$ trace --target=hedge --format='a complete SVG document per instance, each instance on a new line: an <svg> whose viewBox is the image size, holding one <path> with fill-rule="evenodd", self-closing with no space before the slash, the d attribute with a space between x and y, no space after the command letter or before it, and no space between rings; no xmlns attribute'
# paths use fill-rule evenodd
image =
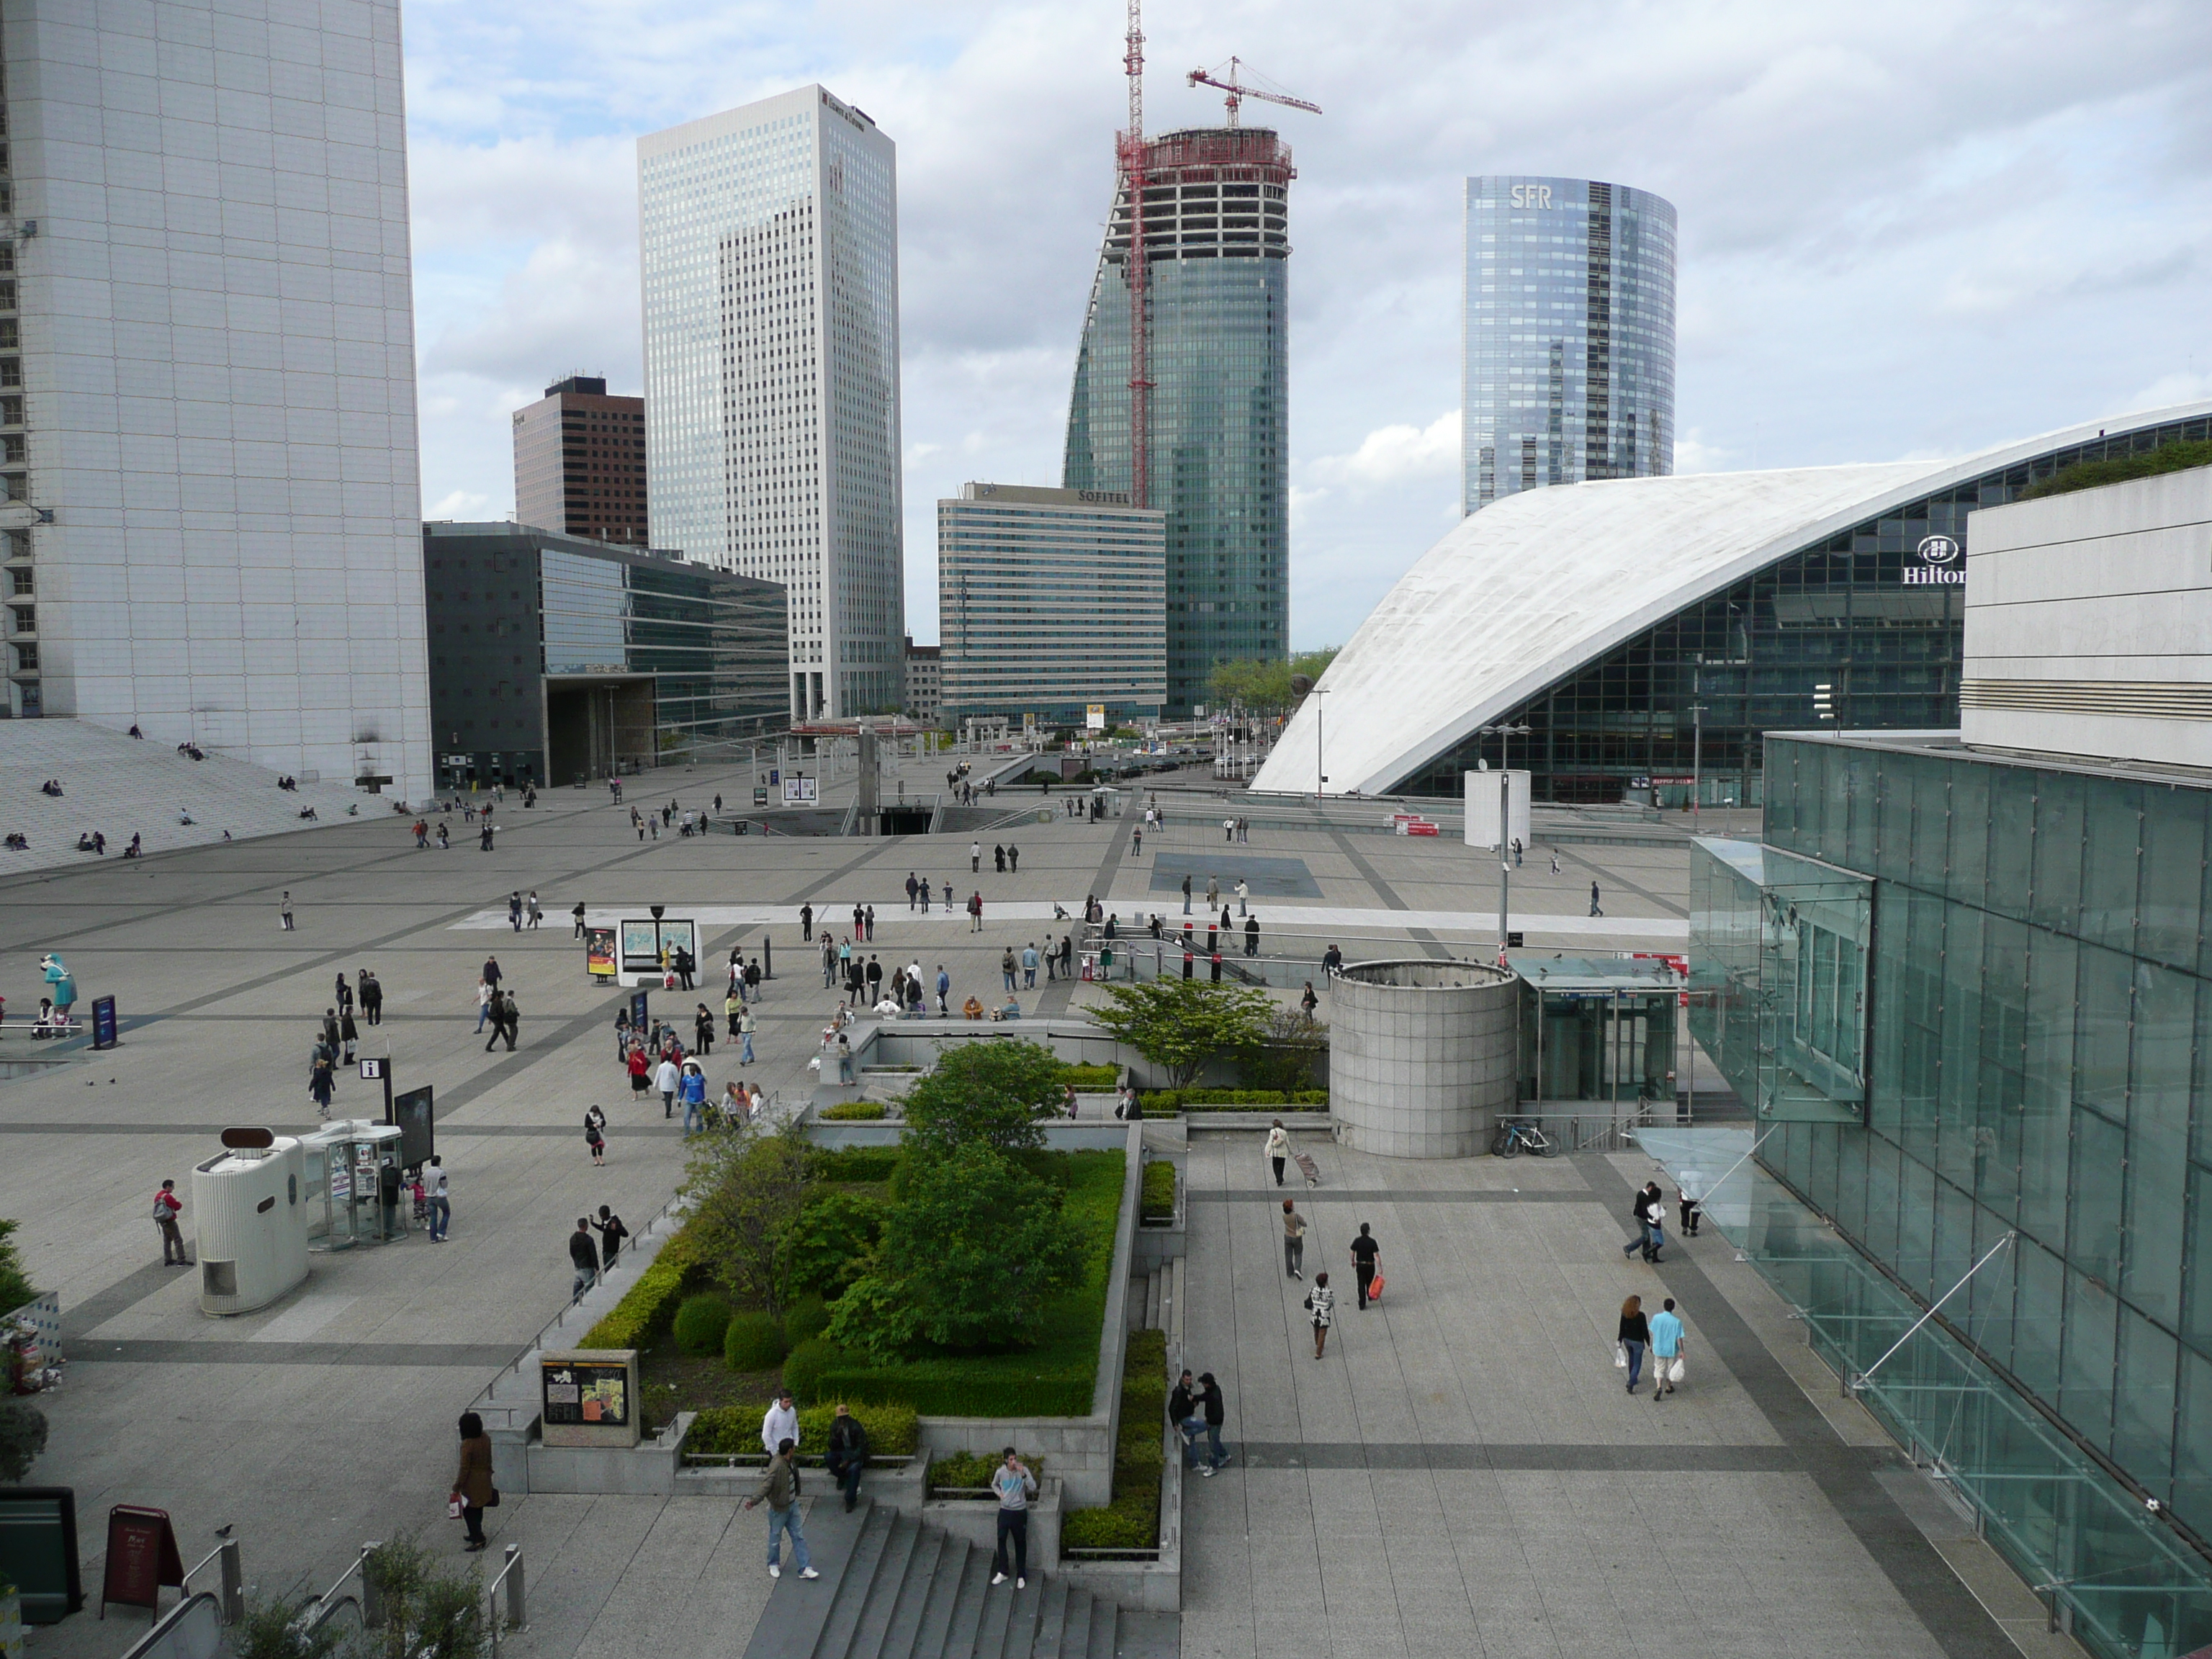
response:
<svg viewBox="0 0 2212 1659"><path fill-rule="evenodd" d="M830 1371L852 1364L853 1356L817 1333L794 1344L783 1361L782 1374L784 1386L792 1391L795 1398L811 1399L824 1397L823 1379Z"/></svg>
<svg viewBox="0 0 2212 1659"><path fill-rule="evenodd" d="M1189 1109L1247 1110L1273 1109L1327 1109L1329 1097L1327 1090L1304 1090L1291 1091L1194 1088L1147 1092L1141 1097L1142 1108L1147 1115L1169 1115Z"/></svg>
<svg viewBox="0 0 2212 1659"><path fill-rule="evenodd" d="M957 1453L932 1460L927 1471L925 1486L967 1489L988 1488L997 1470L1003 1465L1003 1450L996 1454ZM1042 1484L1046 1460L1036 1455L1020 1451L1018 1447L1017 1455Z"/></svg>
<svg viewBox="0 0 2212 1659"><path fill-rule="evenodd" d="M1060 1083L1071 1085L1081 1092L1103 1092L1116 1088L1120 1076L1119 1068L1114 1065L1069 1063L1062 1066L1058 1073Z"/></svg>
<svg viewBox="0 0 2212 1659"><path fill-rule="evenodd" d="M888 1107L881 1102L854 1101L833 1104L822 1109L818 1115L824 1121L880 1121L887 1116Z"/></svg>
<svg viewBox="0 0 2212 1659"><path fill-rule="evenodd" d="M710 1354L722 1351L726 1330L733 1310L727 1297L717 1292L702 1292L684 1298L672 1322L672 1333L678 1346L687 1353Z"/></svg>
<svg viewBox="0 0 2212 1659"><path fill-rule="evenodd" d="M817 1179L826 1182L852 1183L878 1183L890 1181L903 1155L902 1148L863 1146L815 1151L814 1171Z"/></svg>
<svg viewBox="0 0 2212 1659"><path fill-rule="evenodd" d="M802 1342L821 1335L827 1328L829 1315L826 1304L819 1296L807 1296L796 1300L786 1311L783 1322L786 1337L794 1349Z"/></svg>
<svg viewBox="0 0 2212 1659"><path fill-rule="evenodd" d="M1125 1355L1111 1504L1104 1508L1072 1510L1063 1517L1061 1534L1062 1548L1143 1549L1158 1547L1161 1484L1164 1454L1165 1332L1150 1330L1130 1334Z"/></svg>
<svg viewBox="0 0 2212 1659"><path fill-rule="evenodd" d="M762 1452L761 1424L769 1407L766 1403L755 1407L712 1407L699 1412L685 1442L685 1450L702 1454L757 1454ZM867 1431L872 1454L890 1456L915 1455L920 1445L918 1417L912 1408L898 1405L853 1403L853 1413ZM836 1401L804 1405L799 1409L801 1462L818 1462L834 1419Z"/></svg>
<svg viewBox="0 0 2212 1659"><path fill-rule="evenodd" d="M723 1348L724 1363L733 1371L755 1371L770 1370L781 1364L787 1350L781 1323L772 1315L763 1312L745 1312L734 1314L728 1322Z"/></svg>
<svg viewBox="0 0 2212 1659"><path fill-rule="evenodd" d="M890 1366L874 1366L860 1356L821 1372L817 1386L823 1395L857 1401L898 1401L926 1414L983 1417L1087 1416L1091 1406L1127 1155L1119 1150L1048 1154L1043 1167L1066 1170L1066 1212L1090 1234L1082 1284L1048 1304L1032 1346L1001 1354L920 1358Z"/></svg>
<svg viewBox="0 0 2212 1659"><path fill-rule="evenodd" d="M688 1265L679 1249L681 1236L670 1240L612 1310L586 1333L580 1346L587 1348L620 1349L645 1348L666 1330L676 1312L684 1289Z"/></svg>
<svg viewBox="0 0 2212 1659"><path fill-rule="evenodd" d="M1140 1202L1140 1215L1145 1218L1170 1218L1174 1213L1176 1185L1175 1167L1171 1162L1157 1160L1144 1164Z"/></svg>

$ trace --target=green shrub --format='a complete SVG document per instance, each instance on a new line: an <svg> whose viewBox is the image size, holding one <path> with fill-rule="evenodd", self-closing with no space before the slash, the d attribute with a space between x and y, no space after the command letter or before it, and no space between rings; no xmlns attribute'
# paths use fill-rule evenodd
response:
<svg viewBox="0 0 2212 1659"><path fill-rule="evenodd" d="M1149 1091L1141 1096L1142 1108L1148 1115L1171 1115L1186 1109L1243 1110L1328 1109L1328 1095L1326 1090L1272 1091L1195 1088Z"/></svg>
<svg viewBox="0 0 2212 1659"><path fill-rule="evenodd" d="M685 1441L685 1450L699 1454L762 1454L761 1425L769 1404L754 1407L714 1407L699 1413ZM919 1417L910 1407L896 1405L867 1405L848 1402L868 1434L872 1455L910 1456L919 1449ZM818 1462L827 1444L836 1401L799 1405L801 1462Z"/></svg>
<svg viewBox="0 0 2212 1659"><path fill-rule="evenodd" d="M23 1268L17 1247L11 1240L21 1224L15 1219L0 1219L0 1312L12 1311L30 1303L38 1294Z"/></svg>
<svg viewBox="0 0 2212 1659"><path fill-rule="evenodd" d="M783 1382L799 1401L824 1398L824 1377L842 1367L854 1364L854 1356L817 1334L793 1345L783 1363Z"/></svg>
<svg viewBox="0 0 2212 1659"><path fill-rule="evenodd" d="M0 1480L19 1485L47 1443L47 1423L37 1404L24 1399L0 1399Z"/></svg>
<svg viewBox="0 0 2212 1659"><path fill-rule="evenodd" d="M826 1302L843 1295L881 1237L888 1207L882 1200L845 1191L830 1191L813 1198L792 1224L784 1242L783 1261L789 1290L796 1295L815 1294Z"/></svg>
<svg viewBox="0 0 2212 1659"><path fill-rule="evenodd" d="M1068 1063L1062 1066L1059 1073L1059 1080L1063 1085L1071 1085L1081 1092L1100 1092L1112 1091L1118 1084L1120 1074L1119 1068L1114 1065Z"/></svg>
<svg viewBox="0 0 2212 1659"><path fill-rule="evenodd" d="M786 1339L794 1349L802 1343L822 1334L827 1328L829 1316L826 1303L817 1295L799 1297L787 1311L783 1322Z"/></svg>
<svg viewBox="0 0 2212 1659"><path fill-rule="evenodd" d="M728 1298L716 1292L702 1292L684 1298L676 1313L672 1328L676 1345L686 1353L710 1354L722 1350L726 1329L733 1311Z"/></svg>
<svg viewBox="0 0 2212 1659"><path fill-rule="evenodd" d="M2149 450L2112 459L2076 463L2022 490L2015 499L2026 501L2212 464L2212 442L2198 441L2163 444Z"/></svg>
<svg viewBox="0 0 2212 1659"><path fill-rule="evenodd" d="M828 1182L851 1183L878 1183L890 1181L903 1156L902 1148L861 1146L831 1150L816 1149L813 1160L816 1179Z"/></svg>
<svg viewBox="0 0 2212 1659"><path fill-rule="evenodd" d="M1105 1508L1072 1510L1063 1517L1061 1540L1064 1549L1146 1549L1158 1547L1161 1479L1164 1457L1165 1332L1146 1331L1131 1334L1125 1354L1111 1504Z"/></svg>
<svg viewBox="0 0 2212 1659"><path fill-rule="evenodd" d="M880 1121L887 1117L888 1109L883 1103L863 1100L836 1103L823 1109L818 1115L823 1121Z"/></svg>
<svg viewBox="0 0 2212 1659"><path fill-rule="evenodd" d="M932 1460L926 1480L927 1486L973 1489L988 1487L1003 1461L1003 1451L994 1454L956 1453ZM1018 1450L1018 1455L1041 1483L1044 1474L1044 1460L1040 1456Z"/></svg>
<svg viewBox="0 0 2212 1659"><path fill-rule="evenodd" d="M588 1348L622 1349L647 1347L665 1330L675 1315L684 1286L688 1266L685 1253L678 1248L685 1242L681 1233L669 1242L610 1311L585 1334L580 1346Z"/></svg>
<svg viewBox="0 0 2212 1659"><path fill-rule="evenodd" d="M725 1363L733 1371L760 1371L772 1369L781 1364L787 1350L781 1324L774 1316L758 1311L732 1314L726 1329L723 1349Z"/></svg>
<svg viewBox="0 0 2212 1659"><path fill-rule="evenodd" d="M1140 1216L1145 1218L1171 1218L1174 1213L1176 1185L1175 1166L1170 1161L1156 1160L1144 1164L1140 1204Z"/></svg>

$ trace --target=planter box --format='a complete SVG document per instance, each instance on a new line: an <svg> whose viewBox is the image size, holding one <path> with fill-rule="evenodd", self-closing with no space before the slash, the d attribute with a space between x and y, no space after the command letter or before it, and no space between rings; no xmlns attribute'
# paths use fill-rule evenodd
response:
<svg viewBox="0 0 2212 1659"><path fill-rule="evenodd" d="M920 1520L988 1552L995 1550L998 1504L994 1498L966 1499L931 1499L921 1504ZM1058 1560L1063 1505L1061 1482L1048 1475L1040 1484L1040 1494L1030 1509L1028 1557L1031 1575L1042 1576Z"/></svg>

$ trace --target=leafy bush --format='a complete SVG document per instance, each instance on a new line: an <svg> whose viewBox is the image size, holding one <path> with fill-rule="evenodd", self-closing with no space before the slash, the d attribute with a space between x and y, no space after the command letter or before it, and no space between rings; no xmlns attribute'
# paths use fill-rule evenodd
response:
<svg viewBox="0 0 2212 1659"><path fill-rule="evenodd" d="M824 1378L841 1367L855 1364L855 1357L818 1333L794 1344L783 1361L783 1382L799 1401L824 1398Z"/></svg>
<svg viewBox="0 0 2212 1659"><path fill-rule="evenodd" d="M1140 1203L1140 1216L1145 1218L1171 1218L1174 1212L1176 1184L1175 1165L1164 1159L1146 1163L1143 1170Z"/></svg>
<svg viewBox="0 0 2212 1659"><path fill-rule="evenodd" d="M1257 1048L1267 1036L1274 1003L1261 990L1198 981L1167 980L1105 986L1108 1004L1089 1011L1093 1022L1134 1047L1152 1063L1166 1067L1178 1086L1186 1085L1208 1060L1243 1055Z"/></svg>
<svg viewBox="0 0 2212 1659"><path fill-rule="evenodd" d="M230 1631L224 1644L237 1659L326 1659L336 1649L343 1632L335 1620L308 1632L303 1616L312 1610L315 1598L302 1593L298 1598L248 1596L243 1620Z"/></svg>
<svg viewBox="0 0 2212 1659"><path fill-rule="evenodd" d="M682 1233L668 1242L622 1297L584 1336L581 1346L589 1348L622 1349L647 1347L667 1328L676 1311L685 1285L687 1269L685 1254L678 1248L685 1242Z"/></svg>
<svg viewBox="0 0 2212 1659"><path fill-rule="evenodd" d="M1145 1549L1158 1547L1161 1483L1164 1457L1165 1332L1149 1330L1131 1334L1125 1354L1111 1504L1105 1508L1071 1510L1063 1519L1061 1541L1064 1548Z"/></svg>
<svg viewBox="0 0 2212 1659"><path fill-rule="evenodd" d="M47 1422L38 1407L27 1400L0 1399L0 1481L19 1485L47 1443Z"/></svg>
<svg viewBox="0 0 2212 1659"><path fill-rule="evenodd" d="M784 1261L787 1282L793 1295L814 1294L826 1302L843 1295L880 1239L889 1207L882 1201L847 1192L834 1191L815 1197L799 1215L784 1241Z"/></svg>
<svg viewBox="0 0 2212 1659"><path fill-rule="evenodd" d="M699 1413L685 1441L686 1450L702 1454L757 1454L763 1452L760 1431L768 1404L754 1407L714 1407ZM847 1402L868 1433L872 1455L892 1456L914 1455L920 1444L918 1414L908 1406ZM817 1462L827 1444L836 1401L799 1404L801 1462Z"/></svg>
<svg viewBox="0 0 2212 1659"><path fill-rule="evenodd" d="M988 1488L1003 1462L1003 1451L994 1455L961 1452L932 1459L925 1482L928 1487ZM1018 1455L1041 1483L1044 1474L1044 1459L1038 1455L1021 1451L1017 1448Z"/></svg>
<svg viewBox="0 0 2212 1659"><path fill-rule="evenodd" d="M743 1312L732 1315L726 1329L722 1351L726 1364L735 1371L759 1371L773 1369L781 1363L787 1351L781 1323L773 1315L762 1312Z"/></svg>
<svg viewBox="0 0 2212 1659"><path fill-rule="evenodd" d="M490 1645L482 1585L477 1574L441 1572L416 1534L409 1534L375 1547L363 1564L364 1577L375 1582L386 1613L383 1627L360 1634L351 1650L359 1659L478 1659Z"/></svg>
<svg viewBox="0 0 2212 1659"><path fill-rule="evenodd" d="M672 1326L674 1341L684 1352L695 1354L711 1354L722 1350L725 1331L733 1311L728 1298L716 1292L703 1292L686 1297L678 1310Z"/></svg>
<svg viewBox="0 0 2212 1659"><path fill-rule="evenodd" d="M1206 1088L1155 1091L1141 1095L1141 1105L1147 1115L1162 1115L1192 1109L1255 1110L1273 1109L1327 1109L1329 1098L1327 1090L1306 1089L1290 1091Z"/></svg>
<svg viewBox="0 0 2212 1659"><path fill-rule="evenodd" d="M684 1230L690 1259L730 1292L736 1304L780 1313L785 1298L784 1241L811 1195L815 1168L811 1146L794 1127L772 1133L750 1124L699 1139L688 1163L682 1190L694 1206Z"/></svg>
<svg viewBox="0 0 2212 1659"><path fill-rule="evenodd" d="M1114 1090L1119 1080L1120 1070L1116 1066L1069 1063L1060 1066L1058 1081L1063 1085L1072 1085L1081 1092L1102 1092Z"/></svg>
<svg viewBox="0 0 2212 1659"><path fill-rule="evenodd" d="M2026 501L2212 464L2212 442L2196 441L2161 445L2150 450L2112 459L2076 463L2024 489L2015 499Z"/></svg>
<svg viewBox="0 0 2212 1659"><path fill-rule="evenodd" d="M882 1121L887 1116L888 1108L884 1103L869 1101L854 1101L833 1104L822 1109L818 1115L823 1121Z"/></svg>
<svg viewBox="0 0 2212 1659"><path fill-rule="evenodd" d="M963 1146L981 1145L1001 1155L1043 1148L1042 1122L1058 1114L1060 1063L1048 1048L1013 1038L963 1042L942 1054L935 1068L909 1091L904 1101L907 1149L927 1158L940 1157Z"/></svg>
<svg viewBox="0 0 2212 1659"><path fill-rule="evenodd" d="M903 1148L891 1147L850 1147L833 1150L815 1149L811 1156L816 1179L827 1182L854 1183L879 1183L890 1181L903 1156Z"/></svg>
<svg viewBox="0 0 2212 1659"><path fill-rule="evenodd" d="M1045 1303L1078 1281L1083 1262L1085 1238L1063 1214L1060 1191L1015 1164L988 1140L954 1140L906 1166L902 1195L885 1213L882 1237L869 1263L834 1307L830 1334L842 1345L865 1350L880 1363L896 1361L925 1346L955 1352L1029 1346Z"/></svg>
<svg viewBox="0 0 2212 1659"><path fill-rule="evenodd" d="M21 1224L14 1219L0 1219L0 1312L8 1312L21 1307L33 1300L38 1294L23 1267L16 1245L11 1242Z"/></svg>
<svg viewBox="0 0 2212 1659"><path fill-rule="evenodd" d="M817 1295L799 1297L787 1311L783 1322L786 1338L794 1349L804 1342L822 1334L828 1326L829 1314L824 1299Z"/></svg>

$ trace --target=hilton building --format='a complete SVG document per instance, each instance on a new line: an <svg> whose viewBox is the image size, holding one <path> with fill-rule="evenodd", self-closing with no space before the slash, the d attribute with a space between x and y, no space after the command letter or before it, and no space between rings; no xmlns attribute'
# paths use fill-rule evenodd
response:
<svg viewBox="0 0 2212 1659"><path fill-rule="evenodd" d="M733 753L737 744L784 725L787 642L785 594L781 587L665 555L628 550L509 523L434 523L422 526L422 569L431 621L430 697L441 787L566 783L640 770L672 760Z"/></svg>

